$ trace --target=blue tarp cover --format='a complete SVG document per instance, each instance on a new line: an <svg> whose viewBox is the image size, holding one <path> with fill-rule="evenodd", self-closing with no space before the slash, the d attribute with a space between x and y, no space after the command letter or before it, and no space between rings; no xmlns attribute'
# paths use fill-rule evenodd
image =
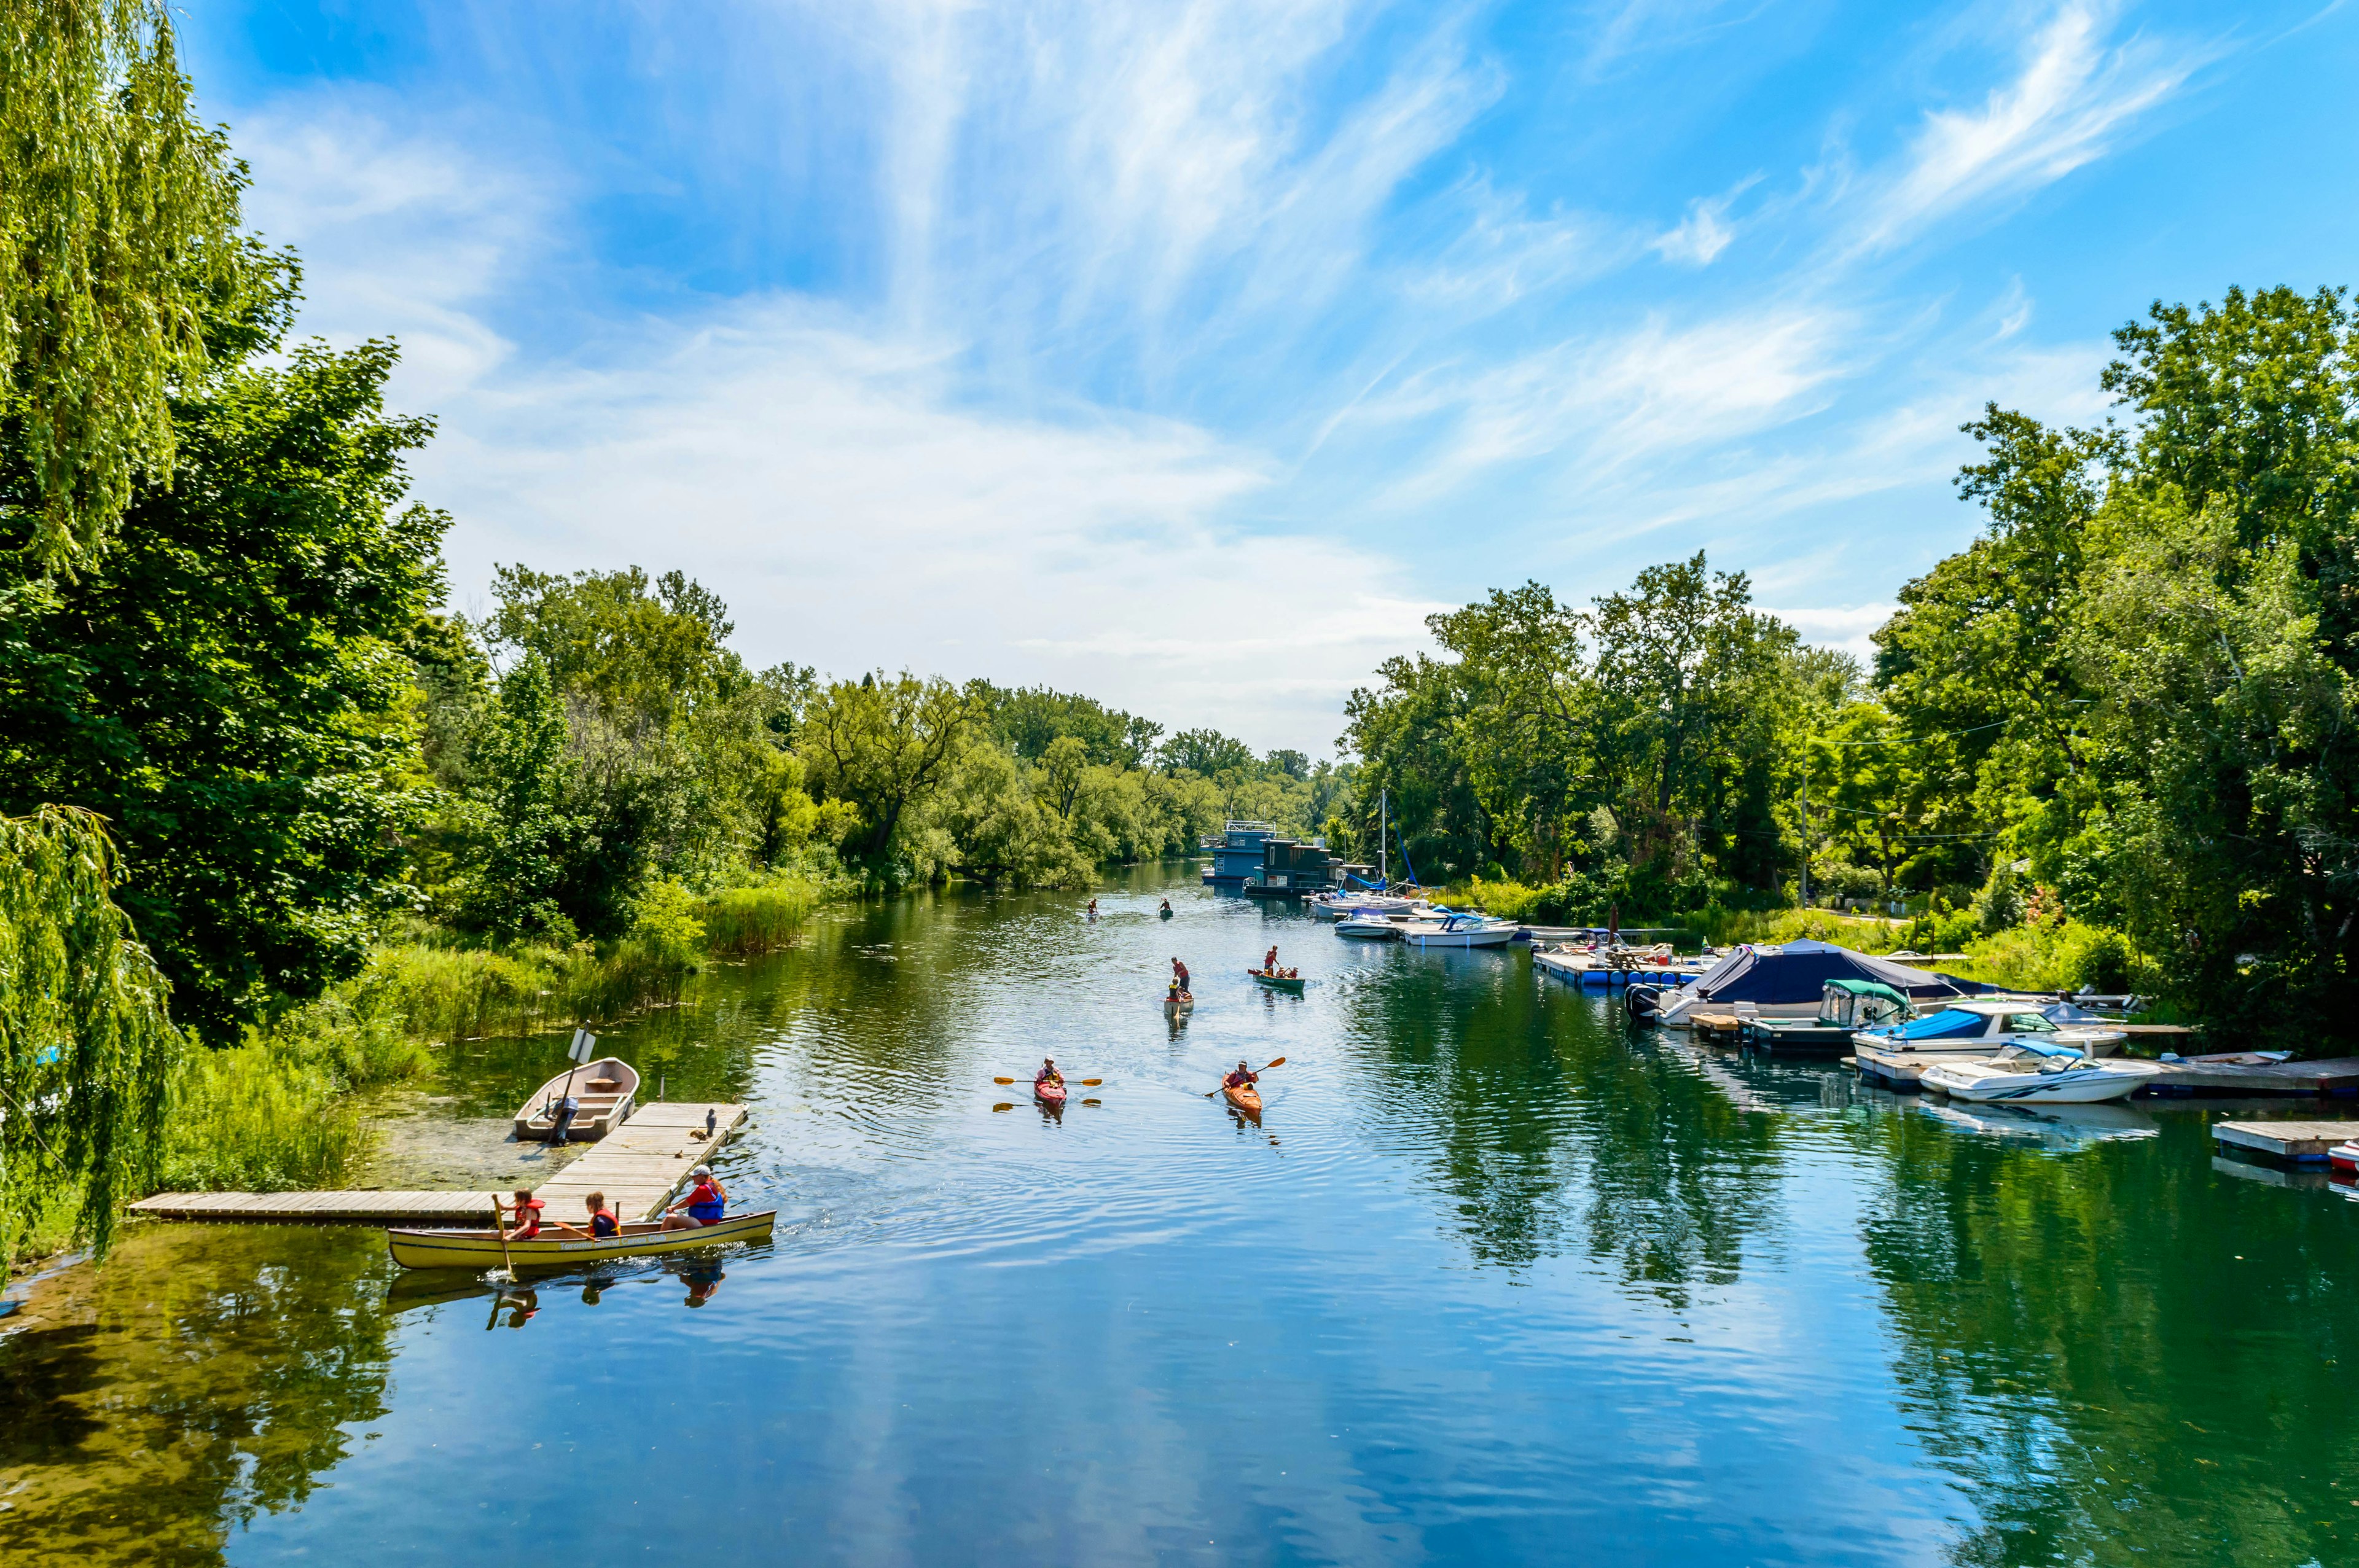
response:
<svg viewBox="0 0 2359 1568"><path fill-rule="evenodd" d="M1986 1031L1989 1021L1984 1014L1960 1010L1951 1009L1908 1022L1890 1031L1894 1038L1905 1040L1920 1040L1977 1037Z"/></svg>

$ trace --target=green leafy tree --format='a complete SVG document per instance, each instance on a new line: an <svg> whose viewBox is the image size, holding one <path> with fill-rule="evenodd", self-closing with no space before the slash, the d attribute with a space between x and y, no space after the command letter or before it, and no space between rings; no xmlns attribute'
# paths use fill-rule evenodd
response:
<svg viewBox="0 0 2359 1568"><path fill-rule="evenodd" d="M33 551L39 524L29 503L0 513L0 810L22 815L47 802L82 806L109 819L125 870L117 895L172 982L178 1018L217 1044L286 1000L306 999L359 967L382 911L409 902L402 839L422 808L408 643L440 591L440 542L448 517L407 502L403 457L428 438L429 422L386 416L381 395L396 356L388 343L341 352L306 344L277 368L249 366L223 373L178 406L179 470L171 487L144 486L118 538L70 579L40 577ZM0 483L27 503L38 489L34 474L16 465L0 471Z"/></svg>
<svg viewBox="0 0 2359 1568"><path fill-rule="evenodd" d="M45 0L0 10L0 425L24 481L0 506L0 524L41 567L80 570L132 503L138 481L168 479L180 433L170 399L206 372L208 322L253 280L237 227L244 168L232 161L224 136L197 121L190 84L179 69L168 8L158 0Z"/></svg>
<svg viewBox="0 0 2359 1568"><path fill-rule="evenodd" d="M972 697L940 679L923 679L906 672L897 677L872 673L858 681L832 681L814 695L803 722L801 752L813 781L825 795L846 802L858 810L861 826L846 843L851 851L875 871L886 872L896 837L913 806L922 806L949 781L961 756L982 725L983 716Z"/></svg>
<svg viewBox="0 0 2359 1568"><path fill-rule="evenodd" d="M81 1194L75 1228L103 1252L121 1203L144 1187L159 1161L174 1064L182 1044L167 1013L169 987L112 896L120 867L113 846L96 816L71 807L49 806L26 816L0 817L0 1282L28 1227L61 1192Z"/></svg>

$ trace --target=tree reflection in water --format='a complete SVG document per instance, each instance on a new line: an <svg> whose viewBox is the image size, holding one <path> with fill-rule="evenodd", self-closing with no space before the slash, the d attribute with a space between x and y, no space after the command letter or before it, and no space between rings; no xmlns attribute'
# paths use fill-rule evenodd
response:
<svg viewBox="0 0 2359 1568"><path fill-rule="evenodd" d="M368 1281L391 1271L381 1232L361 1229L141 1227L127 1236L105 1270L76 1270L36 1290L27 1327L0 1339L0 1559L17 1568L68 1563L218 1563L232 1526L301 1504L353 1440L343 1428L384 1415L393 1309Z"/></svg>
<svg viewBox="0 0 2359 1568"><path fill-rule="evenodd" d="M1957 1563L2238 1563L2354 1561L2359 1496L2359 1346L2346 1303L2359 1281L2359 1240L2351 1209L2327 1195L2286 1191L2215 1173L2201 1117L2170 1113L2158 1138L2109 1142L2060 1157L2000 1141L1955 1134L1925 1117L1878 1115L1857 1122L1857 1135L1889 1173L1864 1239L1901 1349L1895 1374L1899 1401L1930 1454L1957 1476L1980 1519L1950 1552Z"/></svg>
<svg viewBox="0 0 2359 1568"><path fill-rule="evenodd" d="M1747 1246L1774 1222L1780 1159L1777 1118L1741 1108L1678 1054L1628 1040L1618 1014L1597 999L1532 979L1524 967L1478 953L1442 963L1490 965L1494 983L1472 988L1438 963L1411 967L1351 999L1362 1011L1349 1033L1371 1044L1369 1081L1385 1087L1373 1114L1396 1127L1404 1155L1435 1162L1438 1185L1452 1197L1464 1241L1477 1260L1516 1269L1573 1251L1609 1268L1624 1284L1680 1309L1699 1285L1724 1286L1738 1279Z"/></svg>

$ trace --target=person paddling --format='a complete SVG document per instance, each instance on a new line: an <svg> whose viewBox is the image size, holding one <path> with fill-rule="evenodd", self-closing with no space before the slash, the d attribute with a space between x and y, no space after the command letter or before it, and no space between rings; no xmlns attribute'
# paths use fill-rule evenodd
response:
<svg viewBox="0 0 2359 1568"><path fill-rule="evenodd" d="M1252 1071L1245 1061L1240 1061L1234 1070L1224 1077L1222 1087L1225 1089L1241 1088L1257 1084L1258 1075Z"/></svg>
<svg viewBox="0 0 2359 1568"><path fill-rule="evenodd" d="M1174 977L1173 985L1180 995L1186 996L1191 993L1190 973L1183 962L1175 956L1170 959Z"/></svg>
<svg viewBox="0 0 2359 1568"><path fill-rule="evenodd" d="M1064 1083L1061 1074L1056 1067L1052 1058L1044 1058L1044 1065L1036 1074L1034 1081L1036 1088L1044 1086L1062 1087Z"/></svg>
<svg viewBox="0 0 2359 1568"><path fill-rule="evenodd" d="M504 1231L504 1239L510 1242L538 1238L540 1227L540 1214L546 1205L527 1189L516 1189L514 1194L514 1210L517 1222L515 1229Z"/></svg>
<svg viewBox="0 0 2359 1568"><path fill-rule="evenodd" d="M595 1239L613 1238L619 1233L619 1217L606 1206L603 1193L593 1192L585 1196L585 1206L588 1210L590 1229L586 1232L560 1221L551 1221L553 1227L573 1237Z"/></svg>
<svg viewBox="0 0 2359 1568"><path fill-rule="evenodd" d="M1162 915L1169 916L1173 913L1168 898L1163 898L1160 902L1158 914Z"/></svg>
<svg viewBox="0 0 2359 1568"><path fill-rule="evenodd" d="M1262 972L1272 977L1277 976L1277 947L1274 944L1266 956Z"/></svg>
<svg viewBox="0 0 2359 1568"><path fill-rule="evenodd" d="M698 1165L691 1173L695 1184L688 1195L666 1211L661 1227L666 1230L695 1228L716 1224L723 1217L727 1197L725 1189L706 1165Z"/></svg>

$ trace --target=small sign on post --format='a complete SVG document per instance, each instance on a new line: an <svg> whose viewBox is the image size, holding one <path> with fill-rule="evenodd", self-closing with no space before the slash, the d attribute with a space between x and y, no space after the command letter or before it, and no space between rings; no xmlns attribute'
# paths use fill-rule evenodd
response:
<svg viewBox="0 0 2359 1568"><path fill-rule="evenodd" d="M577 1064L586 1064L591 1058L597 1037L578 1027L568 1053L569 1059Z"/></svg>

